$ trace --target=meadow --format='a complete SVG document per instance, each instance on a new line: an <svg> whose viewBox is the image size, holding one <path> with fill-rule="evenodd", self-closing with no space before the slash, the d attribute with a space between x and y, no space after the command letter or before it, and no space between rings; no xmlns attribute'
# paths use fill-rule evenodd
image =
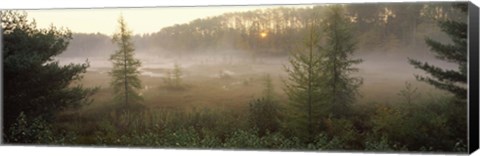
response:
<svg viewBox="0 0 480 156"><path fill-rule="evenodd" d="M94 101L78 110L66 111L60 114L54 124L58 130L68 132L75 132L75 140L71 140L73 144L86 146L97 145L122 146L192 148L277 149L327 149L334 150L344 149L346 143L332 141L324 135L319 136L318 145L307 146L293 136L289 137L285 136L279 131L269 135L259 136L258 131L249 124L251 102L264 96L264 79L267 74L271 76L274 92L274 97L278 104L280 112L288 111L288 97L284 91L284 82L286 77L285 66L288 62L286 57L258 59L256 62L246 59L227 60L213 57L208 60L187 58L172 60L163 60L142 68L140 77L143 87L139 92L143 97L142 105L131 106L125 111L125 107L113 102L113 91L109 84L112 78L108 74L109 68L101 65L93 66L84 76L80 83L87 87L99 87L97 93L91 97ZM363 56L364 64L359 66L360 70L358 76L362 77L364 82L359 89L360 95L357 102L352 106L356 111L364 116L381 107L398 105L403 98L399 93L405 86L405 82L409 82L418 88L418 92L429 93L425 97L429 96L444 95L445 92L437 90L433 87L420 82L416 82L413 74L415 69L409 69L409 63L399 61L401 54L397 56L381 57ZM181 88L169 88L164 80L168 71L173 70L173 64L178 62L188 62L184 67L179 63L182 71ZM351 143L347 149L358 150L367 147L361 137L356 137L357 143ZM363 120L358 123L367 124ZM357 135L364 135L356 131Z"/></svg>

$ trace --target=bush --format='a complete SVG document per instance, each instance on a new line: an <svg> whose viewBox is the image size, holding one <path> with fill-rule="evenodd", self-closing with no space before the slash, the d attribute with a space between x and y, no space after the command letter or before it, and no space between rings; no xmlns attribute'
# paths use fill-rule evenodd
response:
<svg viewBox="0 0 480 156"><path fill-rule="evenodd" d="M10 127L9 132L6 138L5 143L20 143L24 144L25 143L30 144L28 143L39 144L59 144L63 145L69 143L73 143L76 138L75 134L71 132L67 133L68 132L58 132L54 131L51 125L50 125L44 120L40 118L35 118L30 121L28 120L26 115L22 111L17 118L15 123Z"/></svg>
<svg viewBox="0 0 480 156"><path fill-rule="evenodd" d="M249 149L254 149L263 148L262 145L262 143L260 137L258 137L256 132L254 131L256 130L237 130L236 132L235 130L231 136L232 137L227 138L224 144L224 147L230 148Z"/></svg>
<svg viewBox="0 0 480 156"><path fill-rule="evenodd" d="M277 106L277 105L273 100L269 100L264 98L260 98L262 99L257 99L250 102L249 119L249 123L252 128L255 128L259 130L259 136L263 136L264 135L268 132L275 132L280 129L279 112Z"/></svg>

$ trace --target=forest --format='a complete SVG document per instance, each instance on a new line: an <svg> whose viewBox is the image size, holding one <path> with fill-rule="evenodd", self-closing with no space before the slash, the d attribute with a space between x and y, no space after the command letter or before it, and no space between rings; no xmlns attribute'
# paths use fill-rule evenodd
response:
<svg viewBox="0 0 480 156"><path fill-rule="evenodd" d="M26 12L10 10L0 12L1 19L3 66L2 141L7 144L127 147L279 150L320 151L429 152L467 153L467 17L468 8L466 2L430 2L426 3L379 3L314 5L307 7L275 7L242 12L231 12L161 28L155 33L133 34L127 20L119 14L116 34L81 33L58 27L38 28L34 21L29 20Z"/></svg>

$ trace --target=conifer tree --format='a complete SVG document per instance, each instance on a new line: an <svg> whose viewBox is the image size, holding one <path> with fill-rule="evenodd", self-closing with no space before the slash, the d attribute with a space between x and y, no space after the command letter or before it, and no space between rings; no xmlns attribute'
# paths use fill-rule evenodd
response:
<svg viewBox="0 0 480 156"><path fill-rule="evenodd" d="M285 66L286 71L288 74L288 79L284 82L286 87L284 89L289 99L288 108L286 113L288 118L288 126L293 129L293 133L303 139L308 141L312 141L318 126L321 114L323 114L319 108L321 103L320 92L321 73L320 72L321 63L318 46L320 40L319 36L319 18L314 14L307 23L309 28L305 42L305 47L295 53L292 53L289 60L290 66Z"/></svg>
<svg viewBox="0 0 480 156"><path fill-rule="evenodd" d="M467 33L467 25L465 22L453 20L446 20L444 21L439 21L439 25L442 31L446 33L451 39L452 43L446 44L436 41L431 38L426 38L426 43L430 48L431 51L435 53L436 58L448 62L455 63L459 66L457 70L443 69L440 67L424 62L409 58L409 62L416 68L423 70L431 76L421 76L417 75L415 76L417 80L426 82L431 85L435 86L437 88L450 92L460 99L466 100L467 96L467 90L466 86L467 82ZM455 6L466 15L468 7L467 3L462 3Z"/></svg>
<svg viewBox="0 0 480 156"><path fill-rule="evenodd" d="M76 82L82 79L82 75L89 66L88 62L77 64L61 65L53 58L65 51L71 39L71 32L67 29L59 29L52 26L47 29L37 28L36 23L28 20L26 13L11 11L0 11L1 23L2 53L3 79L2 86L3 90L2 103L3 112L2 116L3 122L3 138L5 142L29 143L26 141L37 138L8 139L6 135L11 133L11 129L14 124L19 124L17 119L21 118L20 114L24 114L25 120L31 121L36 120L40 120L47 123L52 121L57 113L69 108L77 108L87 103L91 102L90 96L94 94L96 89L92 88L86 88ZM32 130L30 134L22 134L28 136L33 136L38 135L39 131Z"/></svg>
<svg viewBox="0 0 480 156"><path fill-rule="evenodd" d="M438 59L448 62L458 64L458 69L456 70L444 69L440 67L424 62L409 58L409 62L416 68L421 69L426 72L429 76L425 76L415 75L416 79L427 83L439 89L447 91L451 93L455 96L453 103L454 105L448 105L448 112L445 113L448 117L447 125L449 126L450 135L448 137L454 140L457 140L457 144L462 144L467 142L467 120L466 116L467 112L467 61L468 59L467 46L468 26L466 22L459 19L455 20L451 19L449 20L439 21L439 25L442 31L446 33L450 38L452 42L447 44L436 41L430 38L426 38L426 43L435 54ZM457 3L453 5L466 16L468 9L468 3Z"/></svg>
<svg viewBox="0 0 480 156"><path fill-rule="evenodd" d="M322 74L321 78L322 84L322 94L327 105L330 105L331 110L330 111L334 117L343 117L349 113L350 106L354 101L357 93L357 89L362 82L362 79L358 77L352 77L350 74L359 70L352 66L362 62L362 59L355 59L351 58L355 49L356 42L353 38L350 25L352 25L345 15L345 12L342 6L333 6L330 7L323 25L326 41L325 45L322 48L321 61L321 68L320 70Z"/></svg>
<svg viewBox="0 0 480 156"><path fill-rule="evenodd" d="M119 31L114 34L112 41L117 44L118 48L115 53L111 55L110 59L113 64L113 68L110 74L113 78L111 84L114 90L116 101L126 106L130 104L138 104L140 100L142 100L141 96L137 92L138 89L141 89L141 82L138 76L140 73L138 69L141 65L141 62L137 59L134 58L134 45L132 39L132 32L128 30L125 22L123 17L121 16L118 21L119 27Z"/></svg>

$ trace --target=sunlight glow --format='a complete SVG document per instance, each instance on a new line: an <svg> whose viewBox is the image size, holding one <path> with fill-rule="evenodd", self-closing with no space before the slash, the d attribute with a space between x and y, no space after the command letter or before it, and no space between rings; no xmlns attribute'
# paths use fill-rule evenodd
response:
<svg viewBox="0 0 480 156"><path fill-rule="evenodd" d="M265 32L261 32L260 34L261 38L265 38L267 35L267 33Z"/></svg>

